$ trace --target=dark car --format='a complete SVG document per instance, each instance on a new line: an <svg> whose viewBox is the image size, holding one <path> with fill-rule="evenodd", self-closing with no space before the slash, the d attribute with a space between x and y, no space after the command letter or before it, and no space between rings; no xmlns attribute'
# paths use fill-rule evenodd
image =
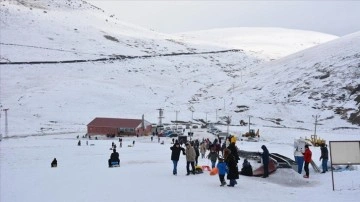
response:
<svg viewBox="0 0 360 202"><path fill-rule="evenodd" d="M168 137L178 137L178 134L176 133L172 133L168 135L166 136Z"/></svg>

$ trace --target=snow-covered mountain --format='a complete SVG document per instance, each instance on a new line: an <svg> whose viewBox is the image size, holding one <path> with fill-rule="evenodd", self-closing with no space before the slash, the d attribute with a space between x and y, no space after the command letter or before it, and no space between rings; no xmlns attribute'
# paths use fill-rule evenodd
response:
<svg viewBox="0 0 360 202"><path fill-rule="evenodd" d="M354 124L360 124L360 50L359 41L360 43L360 32L354 33L318 46L294 54L273 62L265 64L272 68L267 68L264 66L258 68L259 76L265 78L262 83L259 82L255 88L269 93L266 99L270 102L286 106L295 106L304 105L323 111L332 110L336 115L340 115L343 119L347 119ZM334 114L331 113L327 116L322 119L333 118ZM278 89L287 89L281 91Z"/></svg>
<svg viewBox="0 0 360 202"><path fill-rule="evenodd" d="M338 38L333 35L329 35L322 33L310 31L287 29L282 28L248 27L240 27L236 28L229 28L206 30L182 33L176 34L182 39L186 41L198 44L211 44L223 47L237 49L241 49L249 53L254 54L265 60L271 60L278 59L304 49Z"/></svg>
<svg viewBox="0 0 360 202"><path fill-rule="evenodd" d="M1 61L30 61L94 59L119 55L127 55L134 56L178 52L192 52L201 46L196 47L176 41L173 37L142 28L138 26L119 21L114 15L108 14L99 8L93 6L85 1L76 0L66 1L49 0L31 1L25 1L3 0L1 3L1 37L2 53Z"/></svg>
<svg viewBox="0 0 360 202"><path fill-rule="evenodd" d="M87 124L95 117L115 117L138 118L143 114L148 121L157 122L158 108L165 109L165 123L176 119L184 121L197 120L219 121L221 116L231 116L233 125L252 116L252 124L271 127L298 128L304 130L313 130L313 115L321 115L320 130L326 131L342 128L360 129L344 120L351 118L352 123L358 124L359 100L360 92L355 90L360 83L359 78L359 33L323 43L338 37L313 32L272 28L255 28L233 29L206 33L192 38L190 34L166 35L122 22L106 12L83 1L76 0L66 1L44 0L27 2L28 1L1 1L1 80L0 99L2 108L8 108L9 136L44 133L85 132ZM36 60L39 64L25 64ZM58 63L46 64L52 61L62 61Z"/></svg>

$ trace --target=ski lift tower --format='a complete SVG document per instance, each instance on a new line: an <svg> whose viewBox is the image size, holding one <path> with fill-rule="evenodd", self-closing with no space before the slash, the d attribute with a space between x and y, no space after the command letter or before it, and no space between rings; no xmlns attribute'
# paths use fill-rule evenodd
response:
<svg viewBox="0 0 360 202"><path fill-rule="evenodd" d="M158 116L159 121L159 125L158 123L159 126L163 126L162 121L163 117L164 119L163 113L164 109L160 108L156 110L160 111L159 112L159 118Z"/></svg>

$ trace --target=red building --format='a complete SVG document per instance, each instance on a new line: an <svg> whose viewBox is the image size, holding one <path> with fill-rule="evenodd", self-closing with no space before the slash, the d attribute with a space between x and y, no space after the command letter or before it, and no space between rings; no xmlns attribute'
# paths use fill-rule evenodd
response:
<svg viewBox="0 0 360 202"><path fill-rule="evenodd" d="M120 136L124 136L149 135L151 134L152 126L150 122L146 121L143 119L134 119L112 118L100 118L98 117L93 120L87 125L87 135L91 136L94 135Z"/></svg>

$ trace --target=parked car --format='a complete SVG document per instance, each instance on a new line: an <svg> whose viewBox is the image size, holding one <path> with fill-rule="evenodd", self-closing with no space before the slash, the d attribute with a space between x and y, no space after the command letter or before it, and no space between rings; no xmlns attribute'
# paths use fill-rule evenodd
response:
<svg viewBox="0 0 360 202"><path fill-rule="evenodd" d="M187 136L178 136L178 140L180 144L185 144L187 141Z"/></svg>
<svg viewBox="0 0 360 202"><path fill-rule="evenodd" d="M220 132L214 135L221 137L219 138L228 138L226 137L230 136L230 134L226 132Z"/></svg>
<svg viewBox="0 0 360 202"><path fill-rule="evenodd" d="M172 133L166 136L167 137L178 137L180 135L176 133Z"/></svg>

